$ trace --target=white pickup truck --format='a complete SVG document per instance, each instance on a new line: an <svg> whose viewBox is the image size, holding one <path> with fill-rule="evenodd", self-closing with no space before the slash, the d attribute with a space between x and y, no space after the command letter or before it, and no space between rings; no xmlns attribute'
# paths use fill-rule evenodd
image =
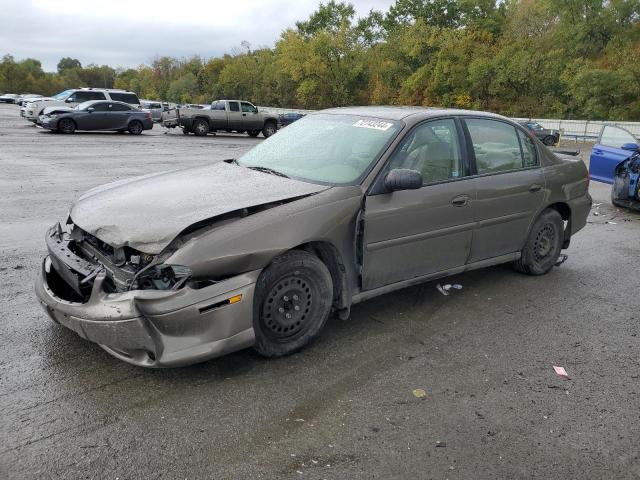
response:
<svg viewBox="0 0 640 480"><path fill-rule="evenodd" d="M169 128L181 127L185 134L193 133L198 136L202 136L219 131L247 133L251 136L256 137L261 133L266 138L276 133L278 126L278 116L272 114L259 112L257 107L247 101L235 100L216 100L203 109L187 108L177 108L168 112L164 112L162 116L162 125Z"/></svg>

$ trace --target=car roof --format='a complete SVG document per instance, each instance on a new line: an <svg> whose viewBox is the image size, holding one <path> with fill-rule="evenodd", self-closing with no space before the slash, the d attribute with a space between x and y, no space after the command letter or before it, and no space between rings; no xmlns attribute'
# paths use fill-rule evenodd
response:
<svg viewBox="0 0 640 480"><path fill-rule="evenodd" d="M359 107L343 107L321 110L321 113L365 116L370 117L392 120L404 120L410 117L412 121L419 121L423 119L450 115L467 116L472 116L476 117L481 116L508 120L506 117L496 114L488 112L469 110L428 107L404 106L363 106Z"/></svg>
<svg viewBox="0 0 640 480"><path fill-rule="evenodd" d="M69 90L80 91L95 91L106 92L123 93L127 93L134 94L136 93L131 91L120 89L101 88L85 87L82 87L78 88L74 88Z"/></svg>

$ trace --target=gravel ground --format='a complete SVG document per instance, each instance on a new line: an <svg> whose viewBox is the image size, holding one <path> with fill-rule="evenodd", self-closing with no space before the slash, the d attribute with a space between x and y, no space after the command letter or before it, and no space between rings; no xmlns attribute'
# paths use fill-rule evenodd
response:
<svg viewBox="0 0 640 480"><path fill-rule="evenodd" d="M612 478L639 478L640 470L638 433L640 425L639 347L640 215L611 207L608 186L592 183L591 190L600 212L572 241L567 262L540 279L518 274L505 265L453 277L465 288L442 297L433 282L389 294L355 306L348 322L331 319L322 337L305 352L270 362L247 350L188 368L150 371L122 363L92 344L48 320L35 299L32 286L44 252L43 234L47 226L64 217L71 201L87 188L123 177L205 163L236 156L261 140L231 135L200 138L164 132L158 127L138 137L106 133L63 136L36 129L20 119L16 106L0 106L0 478L50 478L326 479ZM571 378L565 381L554 373L552 365L565 366ZM416 399L413 389L423 389L427 395Z"/></svg>

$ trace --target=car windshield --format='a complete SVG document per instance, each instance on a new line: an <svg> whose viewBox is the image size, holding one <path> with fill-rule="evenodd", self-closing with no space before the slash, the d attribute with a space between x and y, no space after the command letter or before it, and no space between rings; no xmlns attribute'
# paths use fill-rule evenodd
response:
<svg viewBox="0 0 640 480"><path fill-rule="evenodd" d="M57 94L53 97L51 97L55 100L63 100L67 98L73 91L74 90L67 90Z"/></svg>
<svg viewBox="0 0 640 480"><path fill-rule="evenodd" d="M314 183L337 185L358 183L402 127L402 123L390 120L349 115L315 114L304 118L288 126L252 149L239 158L237 162L242 166L259 168L276 172L294 178Z"/></svg>

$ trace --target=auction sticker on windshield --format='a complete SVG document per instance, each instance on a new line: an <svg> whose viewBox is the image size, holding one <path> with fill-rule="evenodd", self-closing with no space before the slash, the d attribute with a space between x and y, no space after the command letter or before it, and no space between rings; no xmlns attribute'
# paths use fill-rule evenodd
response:
<svg viewBox="0 0 640 480"><path fill-rule="evenodd" d="M359 120L352 126L363 128L367 128L385 131L394 125L388 122L371 120Z"/></svg>

